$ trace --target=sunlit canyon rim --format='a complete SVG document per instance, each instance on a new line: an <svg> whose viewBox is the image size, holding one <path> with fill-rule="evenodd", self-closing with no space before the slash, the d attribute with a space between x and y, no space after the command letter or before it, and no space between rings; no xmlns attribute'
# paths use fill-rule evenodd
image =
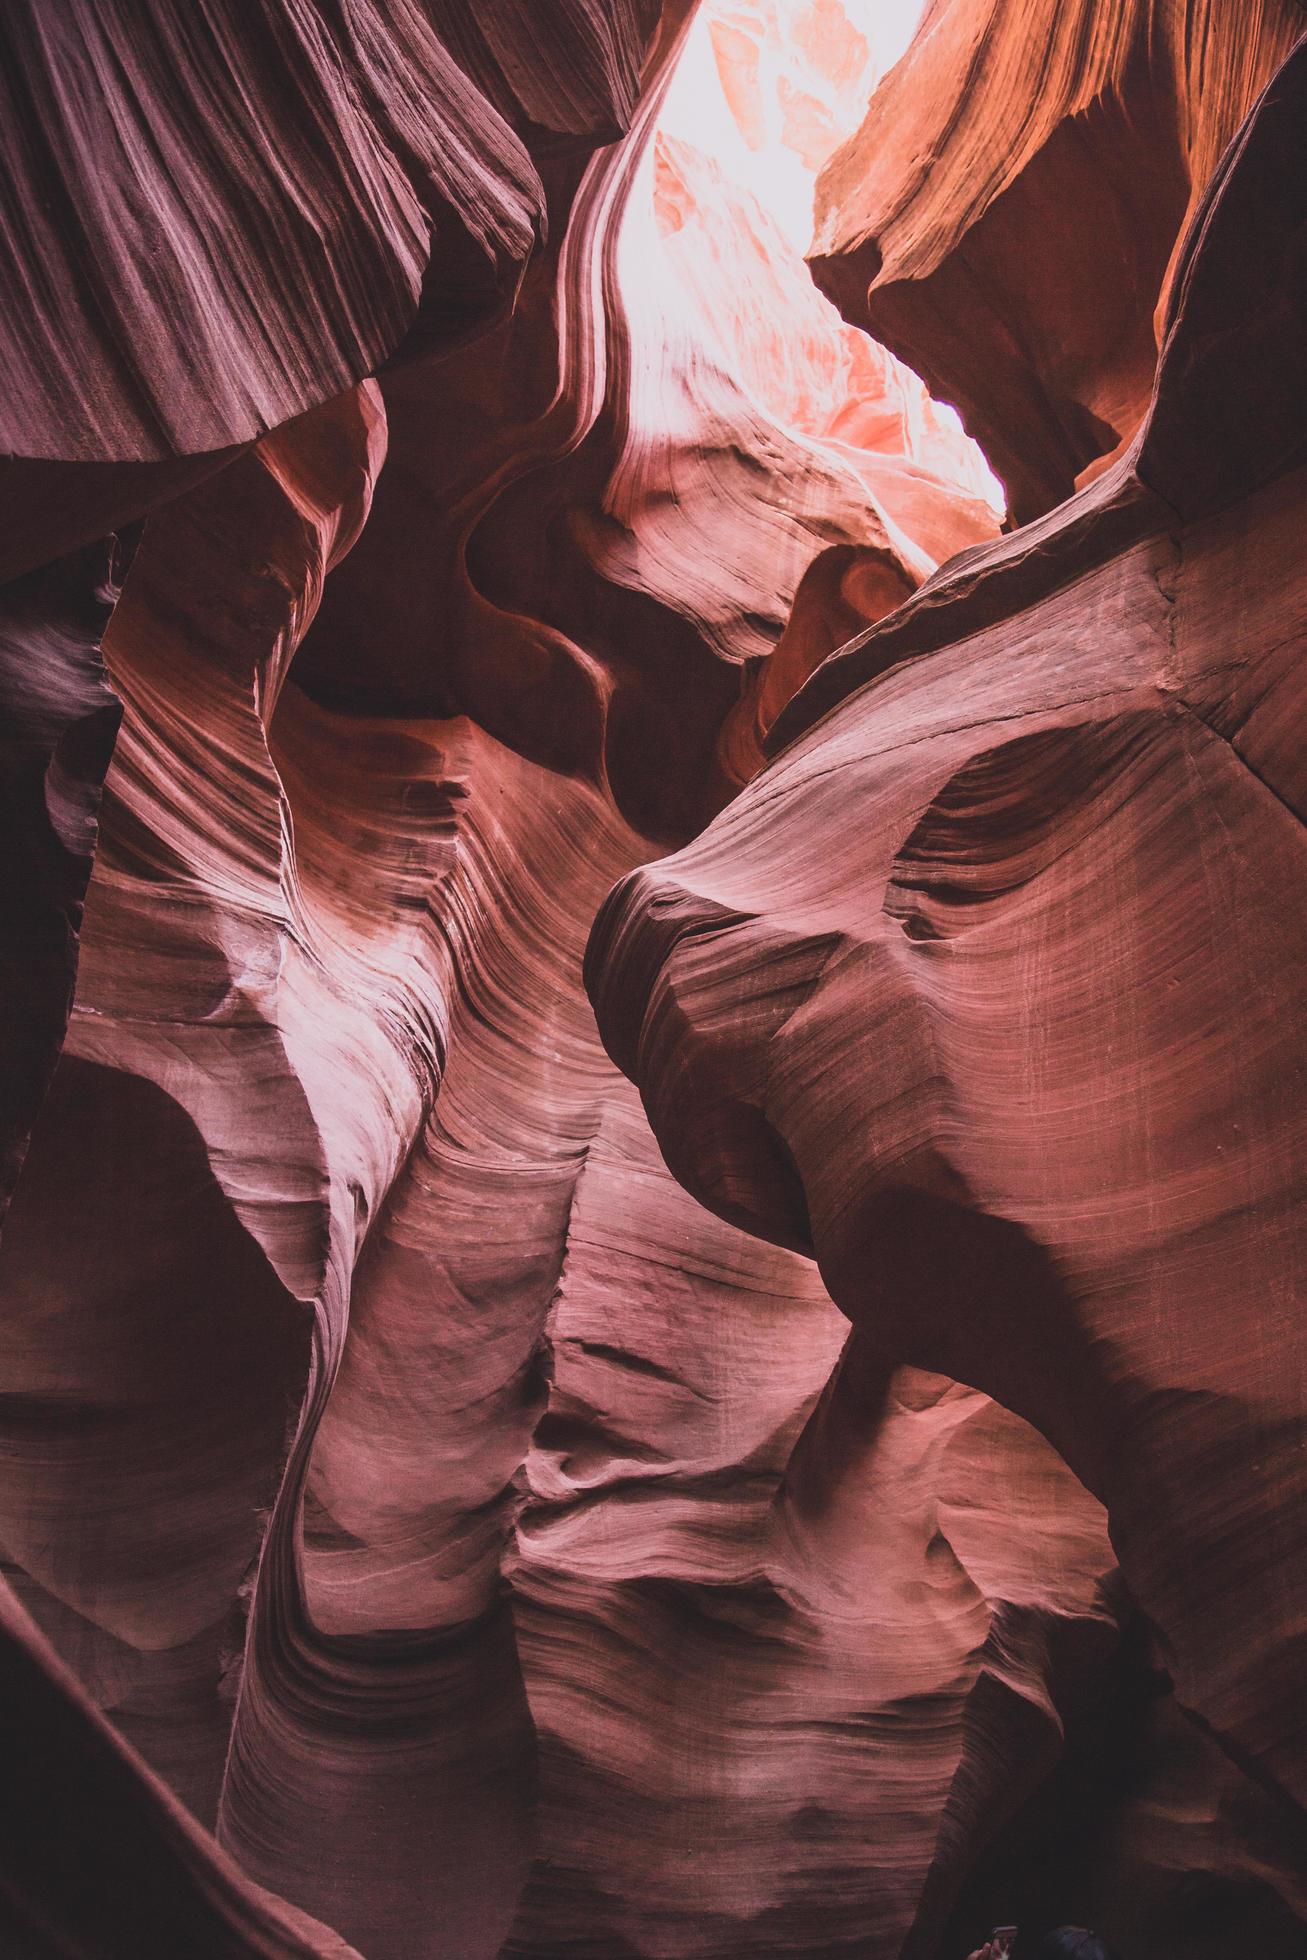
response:
<svg viewBox="0 0 1307 1960"><path fill-rule="evenodd" d="M0 665L4 936L0 980L0 1960L963 1960L997 1923L1095 1925L1127 1960L1302 1960L1307 1948L1307 17L1300 0L211 0L207 0L14 0L0 15Z"/></svg>

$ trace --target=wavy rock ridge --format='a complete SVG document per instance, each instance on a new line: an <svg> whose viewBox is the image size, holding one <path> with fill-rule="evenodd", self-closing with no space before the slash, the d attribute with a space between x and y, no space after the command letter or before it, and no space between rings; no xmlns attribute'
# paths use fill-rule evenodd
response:
<svg viewBox="0 0 1307 1960"><path fill-rule="evenodd" d="M1301 524L1303 72L1296 7L1261 5L1236 40L1219 10L1083 3L1048 30L1000 5L933 4L916 35L852 0L512 4L83 6L73 0L6 19L4 434L5 953L0 1361L1 1946L19 1956L366 1956L366 1960L964 1953L995 1920L1088 1917L1168 1960L1302 1952L1302 1352L1297 1337L1297 538ZM1046 217L1074 204L1120 282L1089 308ZM801 262L817 184L817 284Z"/></svg>
<svg viewBox="0 0 1307 1960"><path fill-rule="evenodd" d="M830 161L821 179L812 263L815 278L847 315L892 347L962 412L1004 482L1014 518L1026 522L1059 503L1133 437L1150 397L1160 318L1174 279L1178 243L1223 153L1255 99L1303 31L1300 0L1258 0L1236 11L1205 0L1041 0L1035 8L1009 0L937 0L910 52L875 96L862 127Z"/></svg>
<svg viewBox="0 0 1307 1960"><path fill-rule="evenodd" d="M1287 1831L1279 1857L1247 1850L1247 1884L1270 1884L1284 1905L1282 1938L1299 1940L1303 1762L1294 1708L1303 1619L1301 1346L1290 1302L1301 1263L1295 960L1278 964L1301 843L1302 803L1292 749L1304 405L1299 374L1305 61L1300 49L1268 87L1197 210L1178 264L1157 378L1141 432L1118 464L1040 525L968 555L824 667L781 720L793 743L694 846L617 888L591 938L591 980L611 1053L640 1081L657 1136L678 1175L722 1216L813 1253L868 1351L970 1380L1034 1424L1103 1503L1127 1585L1148 1619L1179 1705L1226 1751L1224 1808L1267 1806ZM1227 374L1240 376L1241 425L1208 413Z"/></svg>

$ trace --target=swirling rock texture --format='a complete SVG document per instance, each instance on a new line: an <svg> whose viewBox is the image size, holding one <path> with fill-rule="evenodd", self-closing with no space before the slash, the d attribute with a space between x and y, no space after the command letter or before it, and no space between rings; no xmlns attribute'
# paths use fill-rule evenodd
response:
<svg viewBox="0 0 1307 1960"><path fill-rule="evenodd" d="M904 61L917 10L834 0L506 1L30 5L4 20L4 619L6 903L0 1474L0 1945L17 1956L367 1956L367 1960L952 1953L996 1919L1095 1911L1174 1958L1302 1951L1294 1346L1294 467L1301 444L1301 77L1291 63L1221 155L1289 45L1289 8L1260 7L1238 46L1218 11L1084 4L1063 37L1005 8L932 7ZM847 238L922 143L938 156L930 235L947 265L1004 199L1008 242L1102 188L1137 265L1094 327L1056 264L1052 312L1002 264L1041 376L1058 333L1091 414L1064 455L1020 412L977 312L984 404L935 358L833 310L802 266L814 182L845 185ZM1002 494L947 401L985 435L1014 502L1089 466L1128 428L1099 372L1138 374L1160 293L1166 344L1143 432L1073 503L995 545ZM1180 145L1187 192L1144 208L1134 159Z"/></svg>
<svg viewBox="0 0 1307 1960"><path fill-rule="evenodd" d="M1300 0L1252 0L1236 9L1205 0L932 0L916 42L873 99L862 127L826 165L819 184L812 272L846 315L896 351L959 409L1005 484L1013 519L1027 522L1062 501L1133 436L1149 400L1161 318L1174 278L1176 245L1225 148L1260 91L1303 31Z"/></svg>
<svg viewBox="0 0 1307 1960"><path fill-rule="evenodd" d="M1262 1912L1257 1933L1226 1924L1215 1951L1302 1950L1304 1762L1300 1707L1307 1572L1302 1535L1306 1383L1294 1302L1302 1281L1302 1078L1294 901L1304 810L1298 751L1304 440L1302 252L1307 235L1307 48L1270 82L1199 204L1177 262L1152 398L1139 433L1120 461L1044 521L967 555L826 665L780 719L784 751L694 845L618 887L591 940L591 981L610 1050L639 1084L669 1164L723 1218L816 1254L824 1280L870 1352L972 1382L1036 1426L1107 1508L1113 1544L1177 1708L1214 1747L1187 1852L1167 1855ZM1181 1922L1161 1932L1101 1871L1092 1878L1101 1910L1139 1938L1197 1939ZM1135 1800L1179 1823L1175 1762Z"/></svg>

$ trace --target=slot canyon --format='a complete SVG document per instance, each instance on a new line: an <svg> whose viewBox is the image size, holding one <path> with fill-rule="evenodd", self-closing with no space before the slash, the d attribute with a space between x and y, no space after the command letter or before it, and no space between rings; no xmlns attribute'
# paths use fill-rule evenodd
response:
<svg viewBox="0 0 1307 1960"><path fill-rule="evenodd" d="M1298 0L14 0L0 14L0 665L4 944L0 963L0 1960L967 1960L999 1925L1095 1927L1120 1960L1307 1960L1307 673L1307 8Z"/></svg>

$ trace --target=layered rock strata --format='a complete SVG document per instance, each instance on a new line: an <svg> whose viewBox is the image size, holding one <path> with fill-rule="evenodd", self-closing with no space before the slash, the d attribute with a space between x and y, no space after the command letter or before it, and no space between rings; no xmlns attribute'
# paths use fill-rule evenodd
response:
<svg viewBox="0 0 1307 1960"><path fill-rule="evenodd" d="M610 1051L638 1082L668 1163L722 1217L816 1255L825 1283L875 1353L973 1383L1034 1423L1105 1506L1127 1584L1154 1627L1181 1706L1220 1746L1262 1833L1283 1831L1270 1882L1299 1911L1304 1764L1298 1723L1305 1572L1300 1474L1307 1402L1293 1302L1301 1271L1302 1081L1292 899L1304 817L1295 741L1305 412L1301 376L1305 59L1300 49L1258 102L1195 215L1179 263L1149 415L1123 460L1045 522L965 557L824 667L781 719L790 745L693 846L619 886L591 938L590 977Z"/></svg>
<svg viewBox="0 0 1307 1960"><path fill-rule="evenodd" d="M1256 97L1304 30L1301 0L1259 0L1234 10L1205 0L993 0L934 0L910 51L873 97L864 124L826 166L819 183L812 272L845 314L892 348L960 411L1006 486L1012 517L1024 523L1058 504L1132 437L1148 404L1161 319L1173 281L1177 244L1223 153Z"/></svg>
<svg viewBox="0 0 1307 1960"><path fill-rule="evenodd" d="M804 277L794 215L888 57L871 14L827 0L653 7L205 5L180 25L166 8L21 7L7 26L9 320L2 689L10 710L4 1143L13 1199L0 1248L0 1692L9 1720L0 1923L16 1954L368 1955L368 1960L949 1952L996 1919L1102 1908L1174 1960L1198 1960L1220 1915L1182 1911L1195 1877L1276 1957L1300 1936L1293 1737L1293 1378L1286 1359L1293 1080L1274 1013L1213 958L1218 902L1234 908L1246 972L1291 946L1239 841L1271 854L1258 794L1293 801L1288 563L1301 400L1284 350L1300 326L1292 75L1231 151L1181 264L1148 432L1078 503L1001 547L985 464L914 374L835 315ZM1188 58L1231 77L1211 112L1223 135L1270 66L1278 16L1266 8L1237 75L1219 22L1193 14ZM901 891L867 945L868 856L885 837ZM1206 658L1236 582L1251 649L1241 665ZM590 953L609 1043L653 1114L603 1051L581 980L594 916L617 880ZM1243 1259L1237 1345L1199 1308ZM750 911L683 882L721 849ZM869 680L911 654L885 739ZM876 1183L885 1133L930 1174ZM1189 1343L1173 1285L1187 1257L1200 1336ZM1256 1652L1231 1637L1238 1586L1263 1631ZM1052 672L1016 623L1069 641ZM1219 774L1232 742L1269 790Z"/></svg>

